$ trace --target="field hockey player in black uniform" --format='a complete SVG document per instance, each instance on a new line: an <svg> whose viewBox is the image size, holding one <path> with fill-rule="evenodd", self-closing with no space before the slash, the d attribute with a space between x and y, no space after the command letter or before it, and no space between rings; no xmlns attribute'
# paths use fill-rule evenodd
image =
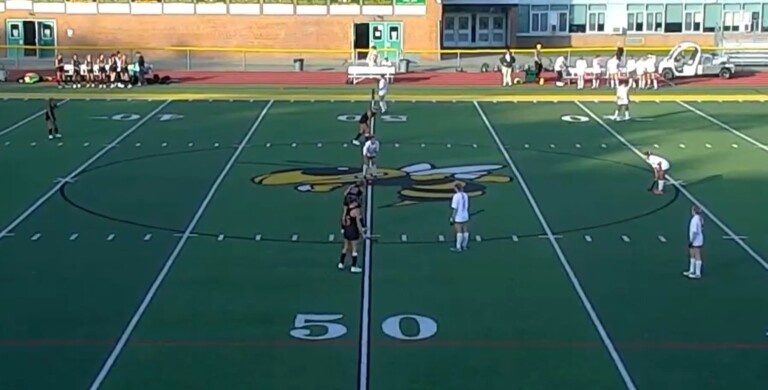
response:
<svg viewBox="0 0 768 390"><path fill-rule="evenodd" d="M348 254L352 256L352 262L350 272L355 273L359 273L363 270L358 266L358 254L357 249L358 243L364 232L360 204L356 198L350 195L345 201L344 214L342 220L343 244L342 252L338 264L338 269L345 270L345 260Z"/></svg>
<svg viewBox="0 0 768 390"><path fill-rule="evenodd" d="M57 107L53 100L49 98L45 114L45 119L48 127L49 139L61 138L58 127L56 121L56 116L55 111Z"/></svg>
<svg viewBox="0 0 768 390"><path fill-rule="evenodd" d="M359 138L363 137L367 138L370 133L370 123L373 118L376 114L375 110L370 106L361 116L359 120L359 131L355 138L351 141L355 145L360 145Z"/></svg>

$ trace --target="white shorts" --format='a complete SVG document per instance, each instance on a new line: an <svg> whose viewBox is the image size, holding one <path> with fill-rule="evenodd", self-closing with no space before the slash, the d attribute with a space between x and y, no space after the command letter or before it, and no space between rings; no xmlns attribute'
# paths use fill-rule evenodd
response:
<svg viewBox="0 0 768 390"><path fill-rule="evenodd" d="M456 223L460 223L464 224L468 222L469 220L469 214L467 213L458 213L455 218L454 221Z"/></svg>
<svg viewBox="0 0 768 390"><path fill-rule="evenodd" d="M701 237L697 239L690 243L689 242L689 247L694 248L699 248L703 247L704 242L703 237Z"/></svg>
<svg viewBox="0 0 768 390"><path fill-rule="evenodd" d="M623 106L624 105L628 105L629 103L629 99L617 99L617 105Z"/></svg>
<svg viewBox="0 0 768 390"><path fill-rule="evenodd" d="M378 95L380 100L384 100L386 96L386 92L384 93L379 93Z"/></svg>

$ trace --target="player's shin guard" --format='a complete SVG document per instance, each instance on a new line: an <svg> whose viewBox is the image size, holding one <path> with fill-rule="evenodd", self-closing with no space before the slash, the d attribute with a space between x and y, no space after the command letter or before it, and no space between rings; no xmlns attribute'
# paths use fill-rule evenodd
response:
<svg viewBox="0 0 768 390"><path fill-rule="evenodd" d="M701 276L702 261L700 260L696 260L694 266L694 274L699 277Z"/></svg>
<svg viewBox="0 0 768 390"><path fill-rule="evenodd" d="M382 113L386 111L387 111L387 103L383 100L381 100L379 105Z"/></svg>
<svg viewBox="0 0 768 390"><path fill-rule="evenodd" d="M465 251L467 249L470 235L469 232L465 232L463 233L462 234L462 247Z"/></svg>
<svg viewBox="0 0 768 390"><path fill-rule="evenodd" d="M364 163L362 167L362 175L366 178L369 172L369 168L367 163Z"/></svg>
<svg viewBox="0 0 768 390"><path fill-rule="evenodd" d="M659 192L663 192L664 184L665 184L665 180L658 180L658 190Z"/></svg>
<svg viewBox="0 0 768 390"><path fill-rule="evenodd" d="M463 233L456 233L456 245L455 243L456 250L461 250L463 246Z"/></svg>
<svg viewBox="0 0 768 390"><path fill-rule="evenodd" d="M342 252L339 259L339 264L343 265L345 261L346 255L346 253L344 252Z"/></svg>
<svg viewBox="0 0 768 390"><path fill-rule="evenodd" d="M690 258L689 263L689 267L688 274L695 274L695 269L696 259L694 258Z"/></svg>

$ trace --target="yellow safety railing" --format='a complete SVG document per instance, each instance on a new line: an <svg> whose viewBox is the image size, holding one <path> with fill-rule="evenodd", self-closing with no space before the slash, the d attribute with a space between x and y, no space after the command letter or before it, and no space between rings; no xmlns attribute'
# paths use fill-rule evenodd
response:
<svg viewBox="0 0 768 390"><path fill-rule="evenodd" d="M230 71L234 62L242 70L250 70L269 61L279 61L268 65L286 66L285 59L276 60L282 55L291 58L305 58L319 65L323 60L334 61L341 59L353 62L365 57L369 49L323 49L301 48L292 49L241 47L152 46L134 45L117 45L95 46L86 45L38 46L0 45L0 58L4 58L7 67L11 59L17 67L21 68L35 62L48 66L40 61L52 61L51 57L57 52L71 54L76 52L82 56L89 54L95 55L119 50L131 55L139 51L143 52L149 62L159 62L168 61L164 68L173 67L179 69L211 69L211 63L220 58L219 65L224 64ZM502 55L506 49L412 49L398 50L385 48L378 51L384 53L397 52L396 58L405 58L421 63L428 63L432 61L456 61L456 66L461 67L462 62L474 57ZM565 48L545 48L540 51L546 56L565 55L569 58L576 56L586 56L600 54L613 54L617 47L567 47ZM671 50L671 46L638 47L628 46L623 49L628 53L651 54L665 54ZM531 48L512 48L512 53L516 55L532 55L535 51ZM768 51L768 44L759 46L739 48L738 51ZM701 46L705 52L737 50L712 46ZM35 53L23 53L34 49Z"/></svg>

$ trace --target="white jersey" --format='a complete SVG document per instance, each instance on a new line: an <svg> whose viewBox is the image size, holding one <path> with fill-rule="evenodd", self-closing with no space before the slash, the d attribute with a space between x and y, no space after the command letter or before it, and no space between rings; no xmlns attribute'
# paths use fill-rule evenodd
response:
<svg viewBox="0 0 768 390"><path fill-rule="evenodd" d="M561 56L556 59L554 66L554 70L557 71L563 71L567 68L565 56Z"/></svg>
<svg viewBox="0 0 768 390"><path fill-rule="evenodd" d="M388 89L388 84L387 79L383 78L379 80L378 85L378 94L380 97L384 97L387 93Z"/></svg>
<svg viewBox="0 0 768 390"><path fill-rule="evenodd" d="M702 217L698 214L694 214L691 218L689 224L689 243L693 246L699 247L703 245L704 240L703 229L703 221Z"/></svg>
<svg viewBox="0 0 768 390"><path fill-rule="evenodd" d="M469 197L466 193L462 192L458 192L453 195L451 206L455 211L455 222L462 223L466 223L469 219Z"/></svg>
<svg viewBox="0 0 768 390"><path fill-rule="evenodd" d="M619 64L619 60L615 57L611 57L607 62L607 69L609 74L613 74L618 73Z"/></svg>
<svg viewBox="0 0 768 390"><path fill-rule="evenodd" d="M575 73L578 75L583 75L586 73L588 66L587 61L583 59L580 59L576 61L575 66Z"/></svg>
<svg viewBox="0 0 768 390"><path fill-rule="evenodd" d="M629 103L629 89L630 89L629 85L620 85L616 87L616 94L617 104L620 105L628 105Z"/></svg>
<svg viewBox="0 0 768 390"><path fill-rule="evenodd" d="M670 166L670 164L667 160L662 157L655 155L650 155L648 158L648 162L655 168L661 167L660 168L665 171L669 170Z"/></svg>
<svg viewBox="0 0 768 390"><path fill-rule="evenodd" d="M377 140L369 140L365 142L365 143L362 150L363 152L363 156L370 158L376 157L378 153L379 149L379 141Z"/></svg>
<svg viewBox="0 0 768 390"><path fill-rule="evenodd" d="M592 63L592 69L593 73L598 74L602 72L602 66L601 59L599 58L593 58Z"/></svg>

